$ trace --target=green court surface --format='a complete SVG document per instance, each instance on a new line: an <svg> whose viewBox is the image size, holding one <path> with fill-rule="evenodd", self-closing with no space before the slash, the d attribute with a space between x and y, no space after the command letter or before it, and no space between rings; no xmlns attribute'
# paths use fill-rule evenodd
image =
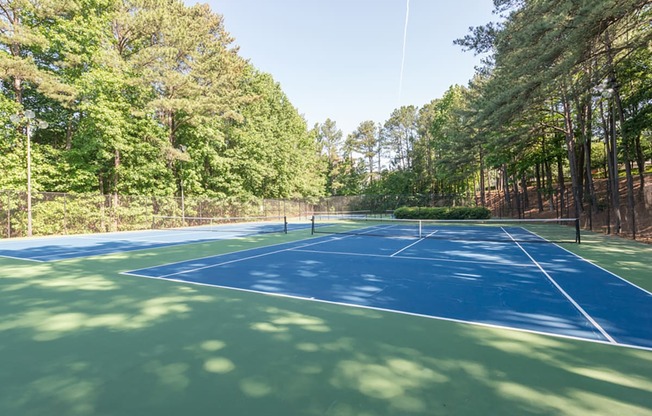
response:
<svg viewBox="0 0 652 416"><path fill-rule="evenodd" d="M351 416L392 415L652 415L652 351L326 303L123 275L124 271L310 237L309 230L282 235L269 235L237 240L208 242L44 263L0 258L0 317L0 415L328 415ZM564 244L569 249L645 289L652 290L652 246L583 232L581 244Z"/></svg>

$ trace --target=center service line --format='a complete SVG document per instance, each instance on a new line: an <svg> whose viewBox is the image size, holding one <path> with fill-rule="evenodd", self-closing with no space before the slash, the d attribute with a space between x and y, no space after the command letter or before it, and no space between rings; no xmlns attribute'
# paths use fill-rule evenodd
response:
<svg viewBox="0 0 652 416"><path fill-rule="evenodd" d="M428 235L428 236L421 238L415 242L390 255L389 257L393 257L399 254L409 248L419 243L424 240L428 237L436 233L439 230L436 230Z"/></svg>

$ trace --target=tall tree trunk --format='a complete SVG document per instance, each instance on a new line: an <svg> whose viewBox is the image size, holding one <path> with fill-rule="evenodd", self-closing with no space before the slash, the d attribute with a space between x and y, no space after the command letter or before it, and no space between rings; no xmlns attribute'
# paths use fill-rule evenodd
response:
<svg viewBox="0 0 652 416"><path fill-rule="evenodd" d="M14 75L13 83L14 97L15 102L22 105L23 101L23 97L22 78L18 75ZM14 10L13 15L11 19L12 23L11 32L16 33L21 33L20 28L20 24L21 24L18 12ZM19 59L21 52L21 48L20 44L16 42L12 42L10 46L10 51L12 56Z"/></svg>
<svg viewBox="0 0 652 416"><path fill-rule="evenodd" d="M579 218L581 208L581 201L579 197L579 185L576 152L576 142L570 104L565 87L562 90L562 102L564 110L564 128L570 174L571 174L571 188L574 205L574 212L575 218Z"/></svg>
<svg viewBox="0 0 652 416"><path fill-rule="evenodd" d="M432 146L430 142L430 136L428 133L427 154L427 173L429 188L429 192L434 195L436 189L433 178L434 178L433 163Z"/></svg>
<svg viewBox="0 0 652 416"><path fill-rule="evenodd" d="M503 187L505 198L505 202L507 206L509 215L511 215L512 208L511 201L511 197L509 187L507 171L506 166L504 163L502 166L502 170L501 174L503 181Z"/></svg>
<svg viewBox="0 0 652 416"><path fill-rule="evenodd" d="M565 209L565 190L566 192L565 183L563 169L563 162L561 154L557 154L557 165L558 187L558 210L557 214L559 218L562 216Z"/></svg>
<svg viewBox="0 0 652 416"><path fill-rule="evenodd" d="M523 208L523 210L524 214L526 210L529 209L530 204L529 203L529 199L527 191L527 176L525 172L522 172L521 177L522 202Z"/></svg>
<svg viewBox="0 0 652 416"><path fill-rule="evenodd" d="M626 136L624 127L624 114L619 89L618 81L616 75L614 61L614 53L612 49L612 44L610 38L609 30L606 30L604 38L606 50L607 65L610 76L610 85L612 89L613 109L614 115L613 137L614 147L613 151L616 152L615 146L616 138L616 114L620 122L623 145L625 152L625 163L627 182L628 196L628 200L631 222L631 229L634 239L636 233L635 214L633 196L633 178L631 177L630 152L630 145ZM614 168L616 182L615 184L614 195L619 194L618 175L617 163Z"/></svg>
<svg viewBox="0 0 652 416"><path fill-rule="evenodd" d="M624 113L621 98L619 93L619 89L616 79L614 78L613 88L614 92L615 110L620 122L622 139L625 153L625 160L626 180L627 192L628 208L630 220L630 230L633 239L636 239L636 235L637 229L636 224L635 201L633 183L634 181L632 171L632 142L626 133L626 129L621 126L625 126ZM611 74L615 77L615 71Z"/></svg>
<svg viewBox="0 0 652 416"><path fill-rule="evenodd" d="M583 101L578 100L578 120L582 139L584 159L585 175L585 181L584 194L588 197L590 202L589 217L589 229L593 230L593 219L597 211L597 198L595 192L594 182L592 174L592 150L591 146L592 130L592 118L593 120L592 106L587 96Z"/></svg>
<svg viewBox="0 0 652 416"><path fill-rule="evenodd" d="M586 157L586 149L583 145L583 143L579 143L576 141L577 168L578 190L577 190L581 208L581 211L584 211L584 207L585 195L585 189L586 183L585 179L586 177L584 169ZM579 138L582 139L583 137Z"/></svg>
<svg viewBox="0 0 652 416"><path fill-rule="evenodd" d="M539 213L544 211L542 195L542 186L541 169L541 165L538 161L535 166L536 189L537 197L537 205Z"/></svg>
<svg viewBox="0 0 652 416"><path fill-rule="evenodd" d="M519 192L518 183L518 178L516 174L515 173L512 180L513 184L514 199L518 218L521 219L522 217L521 197Z"/></svg>
<svg viewBox="0 0 652 416"><path fill-rule="evenodd" d="M636 159L639 176L639 199L642 200L644 196L645 178L645 157L642 149L641 140L641 135L640 133L635 137L635 141Z"/></svg>
<svg viewBox="0 0 652 416"><path fill-rule="evenodd" d="M611 204L612 194L611 187L612 189L611 171L608 160L609 160L608 141L608 136L605 140L605 155L604 174L605 178L607 178L606 182L607 186L606 193L607 191L606 202L607 205L606 210L606 216L607 234L611 234Z"/></svg>
<svg viewBox="0 0 652 416"><path fill-rule="evenodd" d="M617 152L615 126L615 115L612 104L608 106L608 112L605 112L604 107L601 102L600 106L603 128L605 135L605 142L606 162L608 173L608 196L613 214L614 225L613 230L614 234L619 234L621 229L621 217L618 173Z"/></svg>
<svg viewBox="0 0 652 416"><path fill-rule="evenodd" d="M483 156L482 147L480 147L479 151L480 173L480 192L481 206L484 207L486 206L485 183L484 154Z"/></svg>
<svg viewBox="0 0 652 416"><path fill-rule="evenodd" d="M553 199L554 192L552 176L552 170L550 160L551 159L547 156L545 135L542 140L542 150L545 157L544 160L544 166L545 174L546 178L545 191L548 201L549 207L549 211L554 211L554 197Z"/></svg>

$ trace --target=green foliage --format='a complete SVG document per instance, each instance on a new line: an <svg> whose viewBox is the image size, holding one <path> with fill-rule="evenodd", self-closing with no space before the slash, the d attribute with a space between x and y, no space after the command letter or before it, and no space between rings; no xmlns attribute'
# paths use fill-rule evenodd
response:
<svg viewBox="0 0 652 416"><path fill-rule="evenodd" d="M250 69L247 87L248 93L256 98L241 107L241 112L244 121L227 123L224 140L221 144L221 152L212 154L213 166L223 172L230 180L222 184L224 195L240 194L271 198L310 196L322 195L324 186L323 177L316 148L316 138L308 132L305 122L270 75ZM225 188L239 183L238 189Z"/></svg>
<svg viewBox="0 0 652 416"><path fill-rule="evenodd" d="M491 211L484 207L402 207L394 210L394 218L403 219L453 219L457 220L462 219L487 219L491 218Z"/></svg>
<svg viewBox="0 0 652 416"><path fill-rule="evenodd" d="M260 74L242 58L225 28L222 16L211 11L207 5L186 6L181 0L154 2L147 0L114 1L110 0L47 0L35 8L30 2L19 2L0 10L0 22L19 36L0 37L0 122L9 127L0 141L0 162L3 167L0 188L25 189L25 131L12 129L7 117L27 107L51 124L48 129L34 134L33 179L35 189L66 192L97 192L105 194L200 195L243 198L258 197L303 197L323 194L324 182L322 166L316 151L316 137L308 132L305 122L269 74ZM125 217L138 213L124 212Z"/></svg>
<svg viewBox="0 0 652 416"><path fill-rule="evenodd" d="M383 147L388 147L394 156L392 163L397 170L411 170L413 166L414 152L414 144L417 139L417 108L414 106L403 106L393 112L383 126Z"/></svg>
<svg viewBox="0 0 652 416"><path fill-rule="evenodd" d="M491 54L468 87L454 86L422 108L407 105L393 110L383 124L366 119L345 139L333 119L308 130L306 122L271 75L260 72L239 55L222 17L205 5L186 6L183 1L48 0L37 2L9 2L0 12L4 36L0 37L0 123L5 127L0 138L0 189L26 189L26 131L9 123L9 115L30 108L51 125L32 134L33 185L35 190L118 195L193 196L218 197L228 202L223 211L241 210L256 198L316 198L323 195L370 195L369 203L392 210L398 203L434 205L434 195L472 195L490 170L499 171L508 185L532 178L537 167L551 176L554 167L572 177L574 191L584 181L582 159L592 170L610 155L590 157L592 146L581 145L617 133L616 157L642 166L651 158L652 105L652 63L650 18L652 13L647 0L553 1L498 0L493 2L504 21L472 29L472 34L456 42L467 49ZM143 210L117 200L92 213L92 229L113 229L122 217L130 224L144 224ZM61 226L61 205L44 200L36 214L45 219L43 233ZM604 80L610 80L614 100L591 96ZM554 194L552 179L546 179L547 194ZM407 199L380 200L387 193ZM188 203L188 212L202 212L202 208ZM178 204L160 202L178 214Z"/></svg>
<svg viewBox="0 0 652 416"><path fill-rule="evenodd" d="M367 183L373 182L374 178L374 158L378 156L382 146L380 136L373 120L367 120L360 123L357 129L347 137L345 144L345 156L350 155L354 152L362 155L362 160L366 161L366 167L368 171Z"/></svg>

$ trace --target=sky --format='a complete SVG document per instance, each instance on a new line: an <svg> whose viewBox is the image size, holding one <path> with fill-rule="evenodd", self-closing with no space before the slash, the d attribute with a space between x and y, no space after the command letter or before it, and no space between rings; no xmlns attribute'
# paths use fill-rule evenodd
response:
<svg viewBox="0 0 652 416"><path fill-rule="evenodd" d="M401 73L405 24L408 0L205 0L198 3L208 3L213 11L223 16L226 30L235 38L234 45L240 48L239 54L262 72L270 73L311 128L316 123L322 123L329 117L347 135L356 129L361 122L368 120L383 124L395 109L404 105L422 106L442 96L449 87L456 84L467 85L481 59L453 44L454 40L467 34L470 26L481 26L495 19L492 0L409 0L409 8L402 82Z"/></svg>

